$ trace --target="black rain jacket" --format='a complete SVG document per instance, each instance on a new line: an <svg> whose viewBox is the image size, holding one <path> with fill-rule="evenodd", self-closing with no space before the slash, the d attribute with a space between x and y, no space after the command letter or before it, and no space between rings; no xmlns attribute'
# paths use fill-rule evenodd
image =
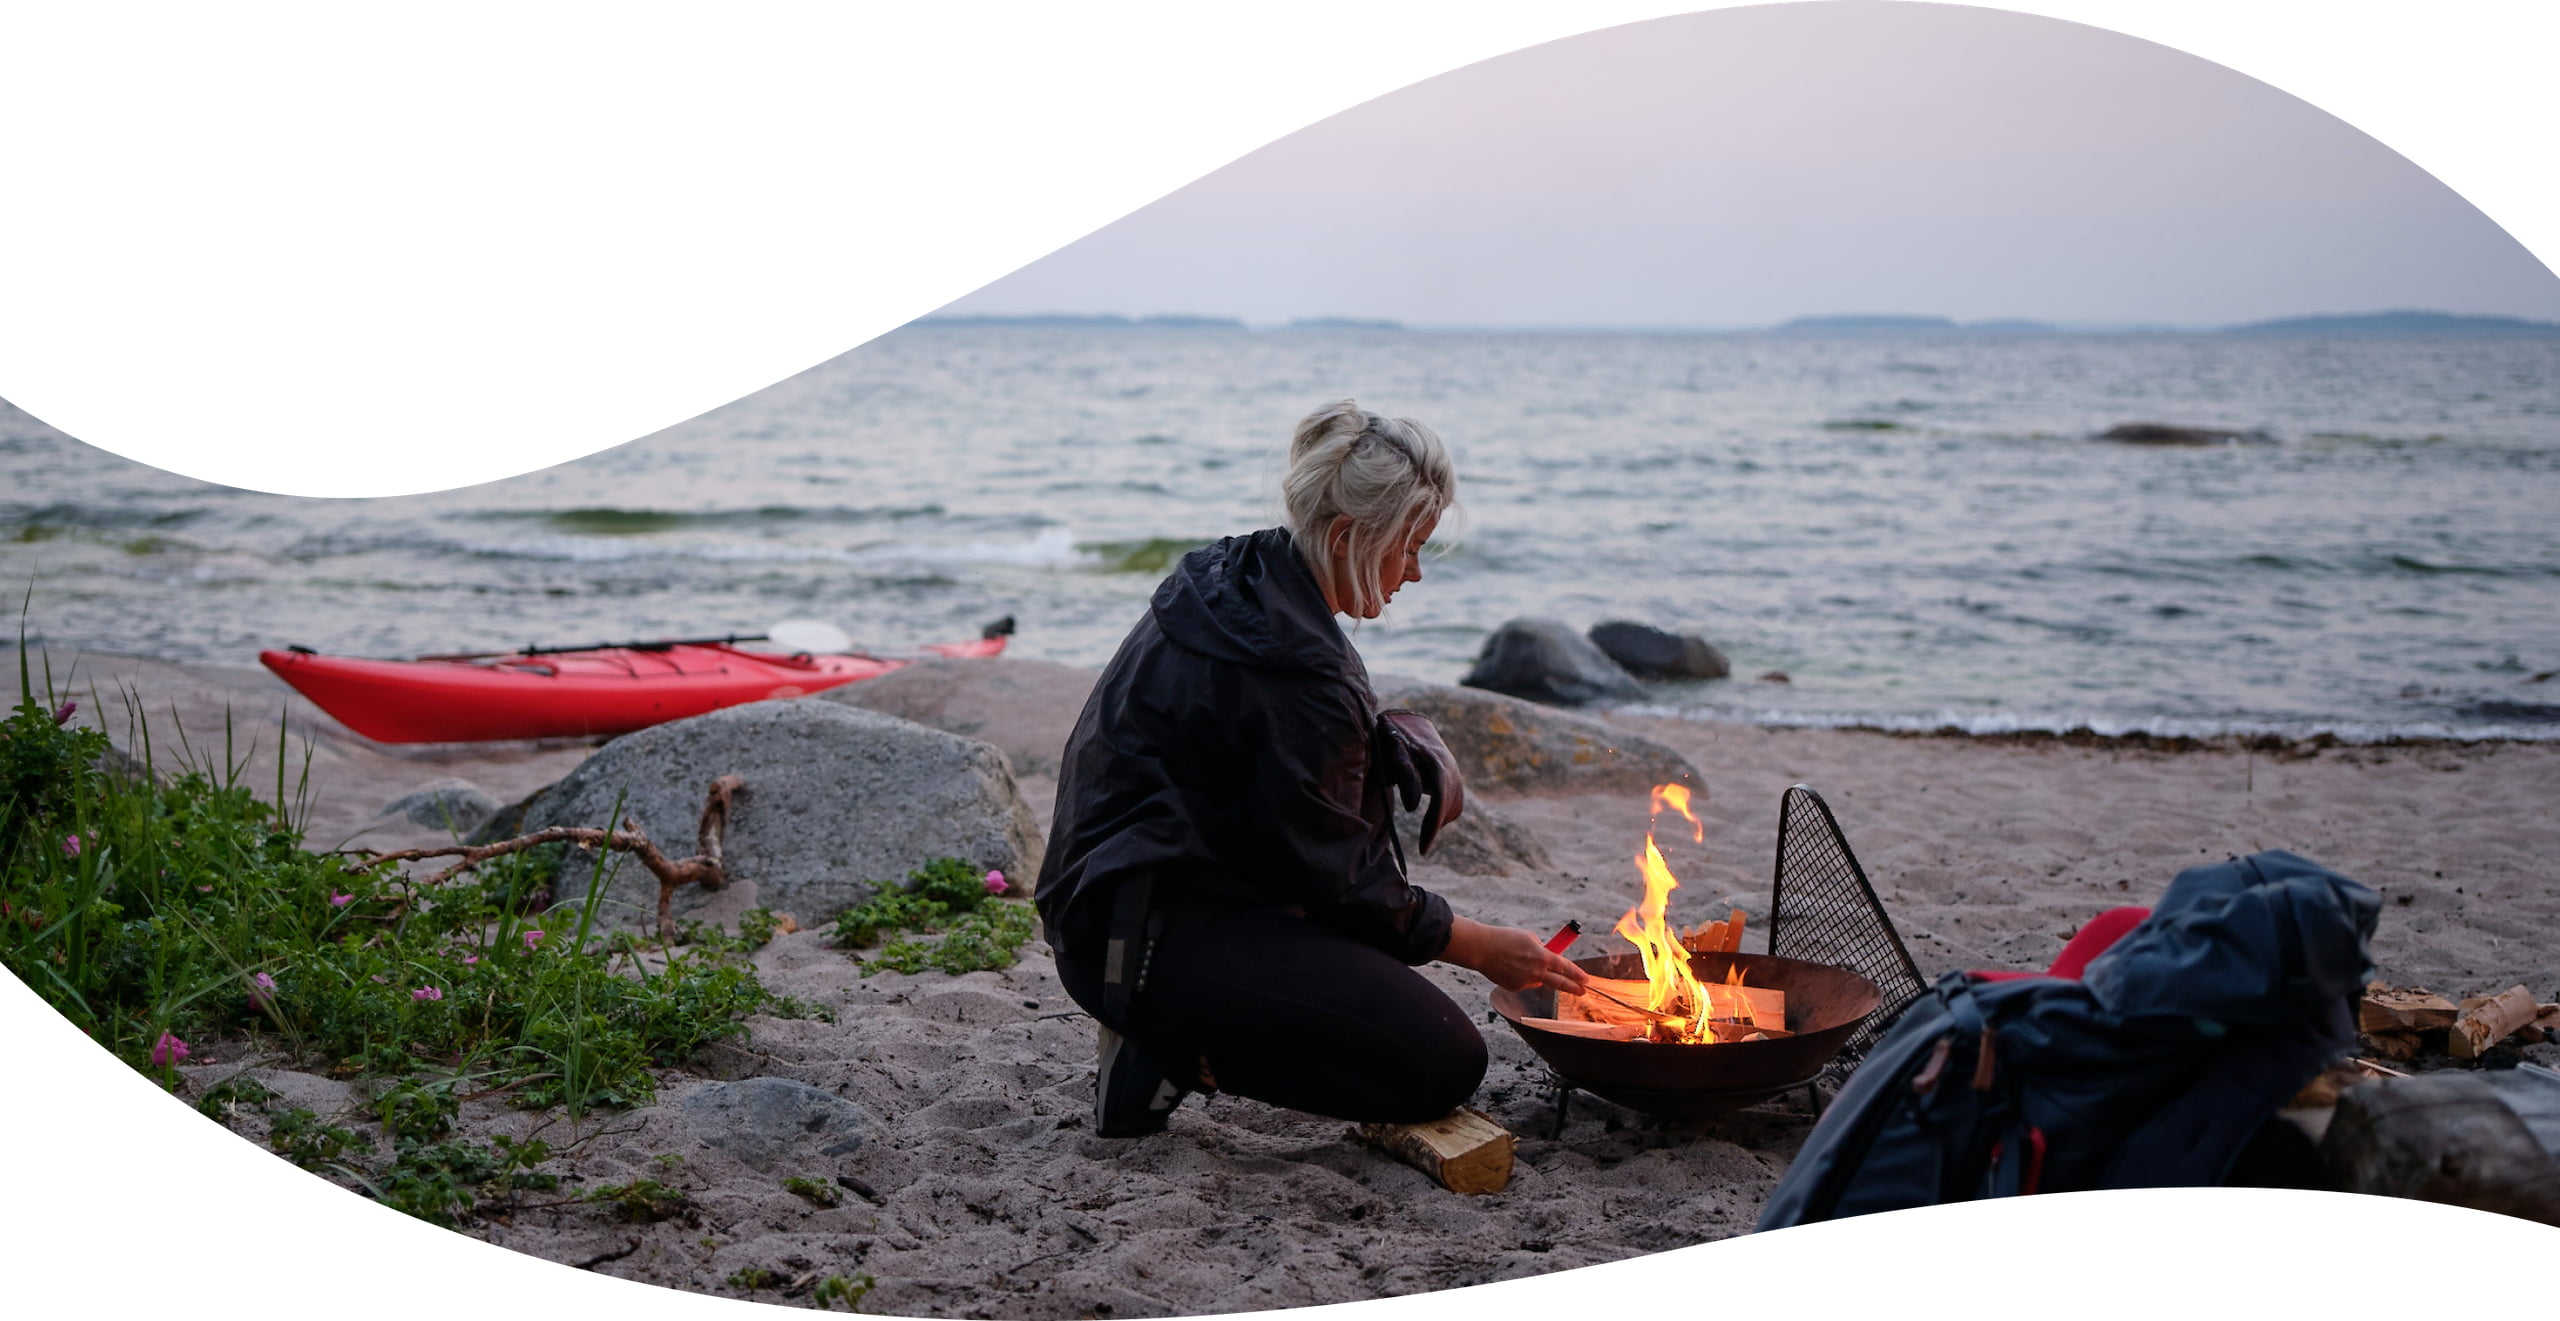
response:
<svg viewBox="0 0 2560 1321"><path fill-rule="evenodd" d="M1439 957L1448 941L1452 918L1446 900L1409 884L1393 836L1388 792L1369 773L1377 710L1366 672L1284 529L1268 529L1198 549L1182 558L1101 676L1064 750L1054 816L1035 898L1050 941L1062 955L1092 957L1119 882L1142 873L1153 875L1155 905L1198 895L1251 904L1288 905L1414 965Z"/></svg>

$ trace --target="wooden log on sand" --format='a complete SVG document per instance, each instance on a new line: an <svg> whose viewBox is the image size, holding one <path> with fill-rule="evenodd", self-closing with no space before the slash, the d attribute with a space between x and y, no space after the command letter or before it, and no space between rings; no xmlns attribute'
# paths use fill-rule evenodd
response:
<svg viewBox="0 0 2560 1321"><path fill-rule="evenodd" d="M2534 1022L2540 1007L2527 987L2517 985L2492 997L2467 1002L2447 1034L2448 1051L2457 1059L2474 1059L2502 1040Z"/></svg>
<svg viewBox="0 0 2560 1321"><path fill-rule="evenodd" d="M2338 1097L2336 1113L2322 1141L2322 1157L2345 1191L2435 1201L2560 1225L2560 1165L2489 1083L2470 1071L2448 1071L2351 1088Z"/></svg>
<svg viewBox="0 0 2560 1321"><path fill-rule="evenodd" d="M1463 1106L1442 1118L1420 1124L1363 1124L1351 1131L1355 1139L1377 1148L1418 1169L1449 1190L1468 1195L1494 1194L1506 1188L1513 1169L1515 1137L1482 1113Z"/></svg>
<svg viewBox="0 0 2560 1321"><path fill-rule="evenodd" d="M2393 987L2377 982L2368 986L2358 1004L2358 1030L2367 1033L2414 1032L2452 1027L2458 1016L2458 1008L2451 1000L2418 987Z"/></svg>

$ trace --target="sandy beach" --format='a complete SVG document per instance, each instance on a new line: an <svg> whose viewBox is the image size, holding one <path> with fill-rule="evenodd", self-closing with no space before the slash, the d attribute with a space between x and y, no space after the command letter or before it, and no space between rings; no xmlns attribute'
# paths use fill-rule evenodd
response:
<svg viewBox="0 0 2560 1321"><path fill-rule="evenodd" d="M1743 1233L1812 1121L1795 1096L1706 1123L1662 1124L1580 1097L1557 1134L1544 1069L1505 1026L1486 1025L1494 1064L1475 1103L1520 1136L1515 1180L1501 1195L1462 1198L1346 1137L1344 1125L1225 1097L1187 1103L1163 1137L1115 1143L1090 1134L1093 1027L1064 996L1042 945L1006 972L864 976L857 961L806 931L780 937L756 956L768 986L829 1007L836 1021L755 1019L749 1038L661 1076L657 1105L571 1124L483 1100L466 1106L466 1130L586 1138L553 1168L586 1185L654 1176L686 1191L690 1209L658 1224L623 1224L584 1204L525 1210L472 1232L515 1250L673 1287L732 1294L735 1273L758 1267L783 1284L751 1296L790 1303L789 1281L856 1269L878 1280L863 1310L902 1314L1055 1318L1196 1313L1322 1303L1459 1286L1574 1267ZM2038 968L2097 910L2150 901L2182 867L2270 847L2294 851L2374 886L2386 899L2374 953L2382 977L2462 997L2523 983L2546 999L2559 992L2560 743L2155 748L2136 741L1908 736L1610 716L1685 755L1705 776L1706 845L1691 854L1672 913L1691 922L1766 900L1779 794L1801 781L1825 793L1925 976L1961 968ZM159 734L171 709L200 747L231 704L238 741L262 730L249 774L271 784L278 710L310 741L312 846L423 844L438 832L372 820L381 804L429 779L458 775L505 799L557 779L591 751L583 743L405 751L364 743L260 673L87 656L70 687L108 698L108 728L122 738L118 684L139 692ZM1484 795L1474 809L1533 833L1553 866L1469 877L1421 859L1416 877L1474 918L1544 929L1572 916L1599 932L1636 897L1630 858L1647 824L1642 795ZM994 743L1009 754L1045 830L1055 759L1090 673L1010 660L901 713ZM707 1142L689 1098L748 1076L796 1080L863 1110L864 1141L836 1157L796 1148L758 1164ZM228 1045L189 1071L191 1093L247 1066L293 1103L325 1111L353 1104L352 1087ZM1472 974L1437 966L1428 973L1464 1006L1483 1008L1489 988ZM797 1173L850 1190L823 1209L780 1186Z"/></svg>

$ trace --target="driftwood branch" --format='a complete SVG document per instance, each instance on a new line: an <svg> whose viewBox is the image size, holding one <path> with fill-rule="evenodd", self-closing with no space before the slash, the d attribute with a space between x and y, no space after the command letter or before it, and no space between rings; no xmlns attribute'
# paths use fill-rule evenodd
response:
<svg viewBox="0 0 2560 1321"><path fill-rule="evenodd" d="M657 929L660 939L672 939L671 902L675 890L692 883L714 891L725 886L726 878L722 859L726 828L736 794L745 788L742 778L729 774L711 782L697 829L697 856L669 859L629 817L614 832L590 827L554 826L524 835L480 845L461 845L382 852L364 851L363 860L345 869L353 872L385 862L405 862L450 857L459 860L426 879L425 885L438 885L489 860L555 842L573 843L584 849L599 847L628 852L658 879Z"/></svg>

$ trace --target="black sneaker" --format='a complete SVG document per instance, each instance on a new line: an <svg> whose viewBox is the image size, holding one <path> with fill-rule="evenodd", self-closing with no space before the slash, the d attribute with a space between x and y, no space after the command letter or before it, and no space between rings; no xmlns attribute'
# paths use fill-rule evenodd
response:
<svg viewBox="0 0 2560 1321"><path fill-rule="evenodd" d="M1133 1138L1165 1131L1172 1111L1189 1092L1154 1065L1136 1046L1108 1027L1098 1028L1098 1068L1095 1105L1095 1133L1105 1138Z"/></svg>

